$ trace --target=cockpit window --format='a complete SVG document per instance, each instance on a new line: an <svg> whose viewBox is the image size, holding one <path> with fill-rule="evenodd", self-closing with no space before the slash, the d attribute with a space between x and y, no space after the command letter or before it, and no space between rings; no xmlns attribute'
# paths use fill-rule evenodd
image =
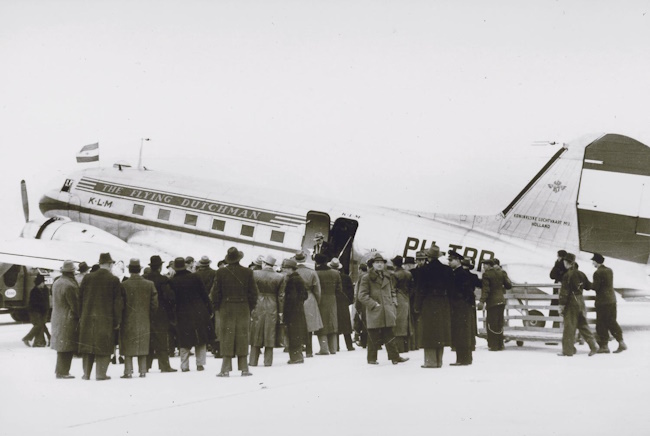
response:
<svg viewBox="0 0 650 436"><path fill-rule="evenodd" d="M61 189L61 192L69 192L72 186L73 182L73 180L71 179L66 179Z"/></svg>

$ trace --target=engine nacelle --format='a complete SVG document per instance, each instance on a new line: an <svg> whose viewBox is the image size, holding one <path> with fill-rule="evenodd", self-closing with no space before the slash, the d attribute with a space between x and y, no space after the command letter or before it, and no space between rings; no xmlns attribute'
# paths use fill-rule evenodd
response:
<svg viewBox="0 0 650 436"><path fill-rule="evenodd" d="M122 250L128 249L128 243L105 231L93 226L73 221L66 217L57 217L40 220L34 220L27 223L22 230L21 237L31 239L51 240L55 241L74 242L93 243Z"/></svg>

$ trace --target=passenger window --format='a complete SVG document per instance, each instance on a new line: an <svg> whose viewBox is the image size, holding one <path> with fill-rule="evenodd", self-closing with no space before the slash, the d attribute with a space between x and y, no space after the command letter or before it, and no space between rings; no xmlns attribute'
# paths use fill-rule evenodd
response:
<svg viewBox="0 0 650 436"><path fill-rule="evenodd" d="M285 233L280 231L272 230L271 233L271 238L270 238L272 242L283 243L284 241L284 239Z"/></svg>
<svg viewBox="0 0 650 436"><path fill-rule="evenodd" d="M158 218L160 220L169 221L170 217L170 210L163 209L159 209Z"/></svg>
<svg viewBox="0 0 650 436"><path fill-rule="evenodd" d="M246 225L242 225L241 232L241 234L242 236L253 237L254 233L254 227L252 226Z"/></svg>
<svg viewBox="0 0 650 436"><path fill-rule="evenodd" d="M133 207L133 209L132 214L136 215L143 216L144 212L144 205L135 204Z"/></svg>
<svg viewBox="0 0 650 436"><path fill-rule="evenodd" d="M213 219L212 226L212 230L223 231L224 231L225 227L225 221L216 219Z"/></svg>
<svg viewBox="0 0 650 436"><path fill-rule="evenodd" d="M184 224L187 225L196 226L197 224L197 215L187 214L186 213Z"/></svg>

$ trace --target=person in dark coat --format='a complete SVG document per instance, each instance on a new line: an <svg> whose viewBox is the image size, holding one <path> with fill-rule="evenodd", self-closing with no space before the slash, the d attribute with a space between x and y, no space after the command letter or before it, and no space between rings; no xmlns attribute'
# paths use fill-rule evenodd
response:
<svg viewBox="0 0 650 436"><path fill-rule="evenodd" d="M238 367L243 377L252 375L249 370L247 361L249 340L250 322L250 314L255 308L258 296L258 290L253 275L253 271L240 265L243 254L234 247L230 247L224 260L228 265L224 268L217 270L215 283L211 292L211 299L215 309L220 312L221 322L221 329L220 333L222 362L221 370L216 376L221 377L228 377L232 367L232 358L237 355Z"/></svg>
<svg viewBox="0 0 650 436"><path fill-rule="evenodd" d="M482 278L482 292L478 309L481 310L487 305L487 335L488 349L491 351L499 351L504 350L504 343L503 330L505 322L504 319L504 312L506 301L505 294L507 290L513 287L507 275L504 271L496 267L494 259L489 259L483 262L485 269Z"/></svg>
<svg viewBox="0 0 650 436"><path fill-rule="evenodd" d="M363 262L359 264L358 273L358 278L354 290L354 313L355 311L353 326L355 333L355 342L363 348L366 348L368 343L368 338L365 315L365 310L358 298L358 292L360 287L360 283L363 276L368 273L368 268L366 263Z"/></svg>
<svg viewBox="0 0 650 436"><path fill-rule="evenodd" d="M452 281L452 272L450 267L439 262L440 252L439 247L432 245L426 253L428 262L418 269L416 276L417 291L414 311L420 318L421 337L419 347L424 349L424 363L423 368L442 368L444 347L451 345L450 309L449 305L448 294Z"/></svg>
<svg viewBox="0 0 650 436"><path fill-rule="evenodd" d="M174 261L175 274L170 280L170 286L175 295L177 323L177 339L180 352L182 373L189 371L189 359L191 348L195 348L197 371L203 371L206 363L207 344L210 339L208 324L212 315L210 301L207 293L199 276L186 269L185 258L177 257Z"/></svg>
<svg viewBox="0 0 650 436"><path fill-rule="evenodd" d="M395 292L389 279L384 272L386 261L378 252L367 261L370 270L361 280L358 298L365 309L368 334L367 363L377 365L377 351L381 345L385 344L389 360L394 364L406 362L409 358L402 358L399 354L393 333L396 320L396 310L397 302Z"/></svg>
<svg viewBox="0 0 650 436"><path fill-rule="evenodd" d="M562 352L557 354L560 356L573 356L577 350L574 346L577 328L590 347L589 357L598 352L598 347L588 324L586 316L586 309L583 296L583 289L590 289L591 285L584 274L578 269L575 263L575 255L571 253L567 253L564 258L565 266L567 270L562 279L562 285L559 296L559 304L560 312L564 318L564 325L562 341Z"/></svg>
<svg viewBox="0 0 650 436"><path fill-rule="evenodd" d="M608 345L609 339L609 331L613 336L619 343L618 349L613 353L619 353L627 349L627 346L623 340L623 336L621 328L616 319L617 315L616 299L613 286L613 271L604 265L604 257L598 253L595 253L592 258L593 265L596 269L593 275L592 289L596 292L596 296L595 305L597 317L596 324L596 331L600 347L598 353L610 353Z"/></svg>
<svg viewBox="0 0 650 436"><path fill-rule="evenodd" d="M34 280L34 287L31 291L29 297L28 309L30 321L33 326L27 334L22 340L25 345L30 346L30 341L34 339L33 347L45 347L46 345L44 334L46 327L47 314L50 308L49 297L49 291L45 283L45 277L39 273Z"/></svg>
<svg viewBox="0 0 650 436"><path fill-rule="evenodd" d="M404 352L409 351L409 339L413 332L413 328L410 313L410 300L413 284L413 279L411 273L407 270L403 268L403 260L402 256L396 256L391 260L395 267L395 271L391 278L396 291L397 301L397 314L396 325L394 328L394 334L396 338L399 351Z"/></svg>
<svg viewBox="0 0 650 436"><path fill-rule="evenodd" d="M478 336L477 315L476 304L476 300L480 298L482 286L482 282L478 275L472 272L475 266L473 260L468 258L463 258L461 262L462 267L468 272L471 278L473 289L474 287L474 297L472 300L472 311L471 320L473 325L472 329L473 333L472 342L472 350L474 350L476 345L476 337Z"/></svg>
<svg viewBox="0 0 650 436"><path fill-rule="evenodd" d="M137 356L138 362L139 377L144 378L148 369L147 358L149 354L150 338L151 314L158 308L158 297L154 283L140 276L141 267L139 259L131 259L128 268L130 277L121 284L125 288L124 301L124 307L120 332L120 354L124 356L125 362L124 375L120 378L131 379L133 372L133 357Z"/></svg>
<svg viewBox="0 0 650 436"><path fill-rule="evenodd" d="M341 292L336 293L337 319L338 330L337 341L337 351L340 351L339 335L343 335L346 346L348 351L352 351L355 349L352 340L352 325L349 306L354 303L354 286L350 277L343 271L342 266L338 258L334 258L327 264L331 269L339 272L341 279Z"/></svg>
<svg viewBox="0 0 650 436"><path fill-rule="evenodd" d="M196 273L201 279L204 285L204 288L207 293L211 292L216 275L216 271L210 267L211 261L208 256L203 255L196 266ZM213 356L216 358L220 358L219 348L220 348L218 336L219 324L218 312L215 312L213 317L210 321L208 327L210 338L210 344Z"/></svg>
<svg viewBox="0 0 650 436"><path fill-rule="evenodd" d="M551 279L553 279L555 284L561 284L562 278L567 271L563 263L564 256L568 253L564 250L559 250L557 253L557 258L553 267L549 275ZM556 317L560 315L557 310L549 310L549 316L554 316ZM556 306L559 304L558 299L554 299L550 301L552 306ZM559 295L559 287L553 289L553 295ZM559 328L560 326L559 321L554 321L553 328Z"/></svg>
<svg viewBox="0 0 650 436"><path fill-rule="evenodd" d="M305 342L307 337L306 333L307 331L304 308L304 302L308 296L304 281L297 272L297 262L292 259L286 259L282 265L283 274L285 274L283 306L281 312L281 321L287 328L287 339L290 358L288 364L295 364L304 363L304 359L302 353L302 347Z"/></svg>
<svg viewBox="0 0 650 436"><path fill-rule="evenodd" d="M316 261L316 254L322 254L326 256L326 263L332 258L332 254L330 252L330 246L328 242L324 240L324 236L322 232L317 232L314 237L315 244L312 251L312 257L311 255L312 260Z"/></svg>
<svg viewBox="0 0 650 436"><path fill-rule="evenodd" d="M294 257L298 265L297 272L301 277L305 283L306 289L308 293L308 297L304 304L305 316L307 328L306 350L306 357L309 358L313 357L312 339L313 333L323 328L323 324L318 304L321 298L321 288L319 279L317 273L305 265L306 257L305 253L299 252Z"/></svg>
<svg viewBox="0 0 650 436"><path fill-rule="evenodd" d="M170 343L169 334L172 323L176 325L175 306L175 295L169 284L169 278L161 274L163 262L159 255L155 255L150 258L149 264L151 271L144 278L153 282L157 292L158 302L157 308L151 312L150 346L150 350L148 358L148 368L150 369L154 359L158 359L158 364L160 371L164 373L177 372L177 370L171 367L169 360Z"/></svg>
<svg viewBox="0 0 650 436"><path fill-rule="evenodd" d="M415 312L415 302L417 295L417 291L418 275L422 269L428 262L426 251L421 250L416 253L416 255L413 266L409 269L413 279L413 289L410 296L410 314L413 321L413 334L408 345L410 350L419 350L419 345L421 341L422 332L421 325L419 321L419 314Z"/></svg>
<svg viewBox="0 0 650 436"><path fill-rule="evenodd" d="M284 276L274 271L276 259L269 255L263 261L261 270L253 271L253 275L258 291L257 304L251 314L250 351L249 366L257 366L262 347L264 347L264 366L272 366L273 358L273 348L275 344L278 315L281 301L284 296Z"/></svg>
<svg viewBox="0 0 650 436"><path fill-rule="evenodd" d="M451 366L463 366L472 364L472 352L474 348L475 306L475 281L471 274L460 265L464 257L451 249L448 254L448 259L449 265L452 269L452 284L449 294L451 321L451 335L452 345L456 352L456 362L451 364Z"/></svg>
<svg viewBox="0 0 650 436"><path fill-rule="evenodd" d="M97 362L96 375L96 380L110 380L106 373L115 344L115 332L119 330L122 315L124 290L119 279L110 272L114 263L109 253L101 253L99 260L99 268L96 272L89 274L83 279L79 290L80 310L79 333L79 352L83 357L84 380L89 380L95 360Z"/></svg>
<svg viewBox="0 0 650 436"><path fill-rule="evenodd" d="M52 314L51 323L52 329L51 348L57 351L57 359L55 371L56 379L70 379L75 378L69 373L73 356L78 348L79 292L79 287L75 277L75 266L71 260L65 260L61 269L62 275L52 284Z"/></svg>
<svg viewBox="0 0 650 436"><path fill-rule="evenodd" d="M328 260L326 255L322 253L318 253L315 257L316 264L315 268L321 287L321 297L319 303L319 308L323 324L323 328L317 332L320 348L318 355L324 355L335 354L337 349L338 323L336 300L336 294L341 292L342 286L340 275L337 271L330 269L327 265Z"/></svg>

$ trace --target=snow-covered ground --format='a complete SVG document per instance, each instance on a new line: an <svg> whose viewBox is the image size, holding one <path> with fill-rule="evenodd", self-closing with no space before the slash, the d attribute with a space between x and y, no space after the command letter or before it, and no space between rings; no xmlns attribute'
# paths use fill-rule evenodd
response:
<svg viewBox="0 0 650 436"><path fill-rule="evenodd" d="M579 353L571 358L555 356L561 347L528 342L521 348L510 342L504 352L490 353L481 338L471 367L449 367L455 356L448 348L445 352L445 363L443 369L421 369L423 351L408 352L409 361L395 366L388 361L384 351L380 351L380 366L366 365L365 350L343 351L333 356L316 356L302 365L287 365L288 355L276 348L274 366L251 368L255 376L243 378L234 370L229 379L215 378L222 362L209 356L206 371L196 373L193 359L190 373L160 374L155 367L144 379L120 380L123 366L109 366L110 381L81 380L81 359L74 359L71 373L78 377L73 380L58 380L53 376L56 353L51 349L25 347L20 339L31 327L12 323L8 315L0 315L0 351L1 373L0 434L96 435L193 434L197 431L249 435L263 430L271 434L342 435L395 435L406 434L479 435L650 435L650 415L648 393L650 386L650 303L620 303L619 318L629 350L620 354L587 356L587 345L579 346ZM173 358L172 365L179 368L179 358Z"/></svg>

